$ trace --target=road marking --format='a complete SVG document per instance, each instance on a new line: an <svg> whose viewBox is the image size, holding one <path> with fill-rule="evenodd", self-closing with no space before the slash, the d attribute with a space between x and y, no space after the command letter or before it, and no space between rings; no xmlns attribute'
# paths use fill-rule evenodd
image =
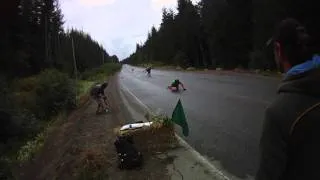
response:
<svg viewBox="0 0 320 180"><path fill-rule="evenodd" d="M223 180L231 180L226 176L224 175L222 171L221 171L217 168L204 157L187 143L186 141L182 139L179 135L175 133L175 135L182 146L183 146L189 150L195 157L197 159L203 164L212 172L215 174L219 175ZM149 114L152 114L151 110L137 97L122 83L121 84L121 88L127 93L135 100L136 100L139 105L143 108L147 110Z"/></svg>
<svg viewBox="0 0 320 180"><path fill-rule="evenodd" d="M220 176L225 180L231 180L226 176L224 175L222 171L221 171L217 168L211 163L203 156L193 148L184 140L178 135L175 132L175 135L177 139L180 143L181 144L187 148L201 163L202 161L202 164L206 165L214 174L218 174Z"/></svg>
<svg viewBox="0 0 320 180"><path fill-rule="evenodd" d="M130 94L130 96L136 100L134 101L138 101L136 102L145 109L149 111L151 110L143 103L142 102L142 101L133 94L122 82L121 84L121 89L122 87L124 91Z"/></svg>

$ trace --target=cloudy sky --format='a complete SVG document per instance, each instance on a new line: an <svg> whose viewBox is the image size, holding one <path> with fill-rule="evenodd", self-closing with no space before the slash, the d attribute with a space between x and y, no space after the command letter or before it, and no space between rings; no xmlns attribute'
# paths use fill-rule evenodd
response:
<svg viewBox="0 0 320 180"><path fill-rule="evenodd" d="M105 48L111 55L116 54L121 60L134 52L136 43L143 43L147 36L148 31L151 29L152 25L158 27L161 22L162 7L176 8L176 0L60 0L61 6L64 16L65 24L65 28L69 28L73 27L84 31L88 33L96 40L104 46Z"/></svg>

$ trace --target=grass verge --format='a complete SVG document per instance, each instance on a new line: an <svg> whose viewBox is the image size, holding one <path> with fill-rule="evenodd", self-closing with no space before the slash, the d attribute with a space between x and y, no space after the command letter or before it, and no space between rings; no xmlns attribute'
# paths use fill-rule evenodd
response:
<svg viewBox="0 0 320 180"><path fill-rule="evenodd" d="M77 86L78 92L77 91L76 101L77 107L81 107L83 105L88 101L90 97L89 98L89 93L88 93L91 87L96 83L95 81L81 80L77 82Z"/></svg>
<svg viewBox="0 0 320 180"><path fill-rule="evenodd" d="M22 163L26 162L34 158L37 153L41 150L44 145L45 141L48 136L55 128L57 126L63 123L65 120L67 116L67 115L64 111L57 116L51 119L48 124L46 128L41 132L36 135L34 139L31 140L26 142L26 144L21 147L18 152L16 158L19 164Z"/></svg>
<svg viewBox="0 0 320 180"><path fill-rule="evenodd" d="M121 69L122 65L118 63L108 63L96 68L92 69L84 72L81 79L83 80L101 82L101 81L105 81L107 77L112 75L119 71Z"/></svg>
<svg viewBox="0 0 320 180"><path fill-rule="evenodd" d="M87 71L82 74L82 79L77 82L77 94L76 99L77 105L78 107L83 105L89 99L89 95L88 93L90 89L94 84L99 83L106 81L107 81L109 76L113 75L121 69L121 64L117 63L109 63L105 64L100 67L92 69Z"/></svg>

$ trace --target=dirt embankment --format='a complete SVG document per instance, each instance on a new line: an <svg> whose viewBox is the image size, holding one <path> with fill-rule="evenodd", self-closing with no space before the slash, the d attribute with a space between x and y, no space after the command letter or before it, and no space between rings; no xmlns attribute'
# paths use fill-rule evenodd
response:
<svg viewBox="0 0 320 180"><path fill-rule="evenodd" d="M113 112L102 115L95 115L96 104L90 100L77 110L73 112L65 122L54 130L49 136L42 150L32 161L22 165L18 169L17 179L71 179L121 179L125 180L132 179L170 179L166 175L166 160L162 158L157 159L152 156L145 155L145 165L141 170L133 171L120 171L117 167L117 155L113 143L116 137L114 129L125 123L120 109L121 105L118 88L117 77L113 77L108 88L106 93L109 98Z"/></svg>

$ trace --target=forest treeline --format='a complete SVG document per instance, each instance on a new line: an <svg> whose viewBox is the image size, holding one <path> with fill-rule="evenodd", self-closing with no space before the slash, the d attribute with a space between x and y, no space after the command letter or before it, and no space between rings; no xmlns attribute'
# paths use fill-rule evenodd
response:
<svg viewBox="0 0 320 180"><path fill-rule="evenodd" d="M58 0L1 0L1 17L2 25L0 29L2 35L2 39L0 43L0 66L2 75L10 78L15 77L23 77L39 73L42 70L48 68L56 68L64 72L74 72L74 67L72 47L72 38L74 42L75 58L77 62L78 71L83 71L100 65L104 62L118 61L116 56L110 57L104 48L87 34L81 31L75 30L64 31L63 26L63 15L60 8Z"/></svg>
<svg viewBox="0 0 320 180"><path fill-rule="evenodd" d="M36 150L40 148L44 140L45 133L43 133L48 125L56 119L66 115L78 105L79 93L79 89L81 81L89 79L93 76L99 75L102 79L116 71L121 67L118 59L116 55L111 56L107 52L98 42L91 38L89 34L75 29L65 30L63 28L64 21L62 12L60 8L58 0L1 0L0 5L0 21L1 25L0 32L1 36L0 47L0 157L0 179L12 179L16 176L11 171L17 165L32 158ZM33 141L34 137L39 140Z"/></svg>
<svg viewBox="0 0 320 180"><path fill-rule="evenodd" d="M136 51L127 58L123 63L135 64L148 63L160 63L168 65L179 65L183 67L187 67L192 66L202 68L224 68L229 69L237 67L255 69L275 69L272 52L272 47L266 45L270 39L278 22L288 17L292 17L302 22L312 34L319 34L320 30L320 24L318 23L317 1L309 0L303 1L281 0L201 0L198 4L194 4L189 0L178 0L177 10L165 9L163 11L161 24L159 28L152 27L145 43L136 45Z"/></svg>

